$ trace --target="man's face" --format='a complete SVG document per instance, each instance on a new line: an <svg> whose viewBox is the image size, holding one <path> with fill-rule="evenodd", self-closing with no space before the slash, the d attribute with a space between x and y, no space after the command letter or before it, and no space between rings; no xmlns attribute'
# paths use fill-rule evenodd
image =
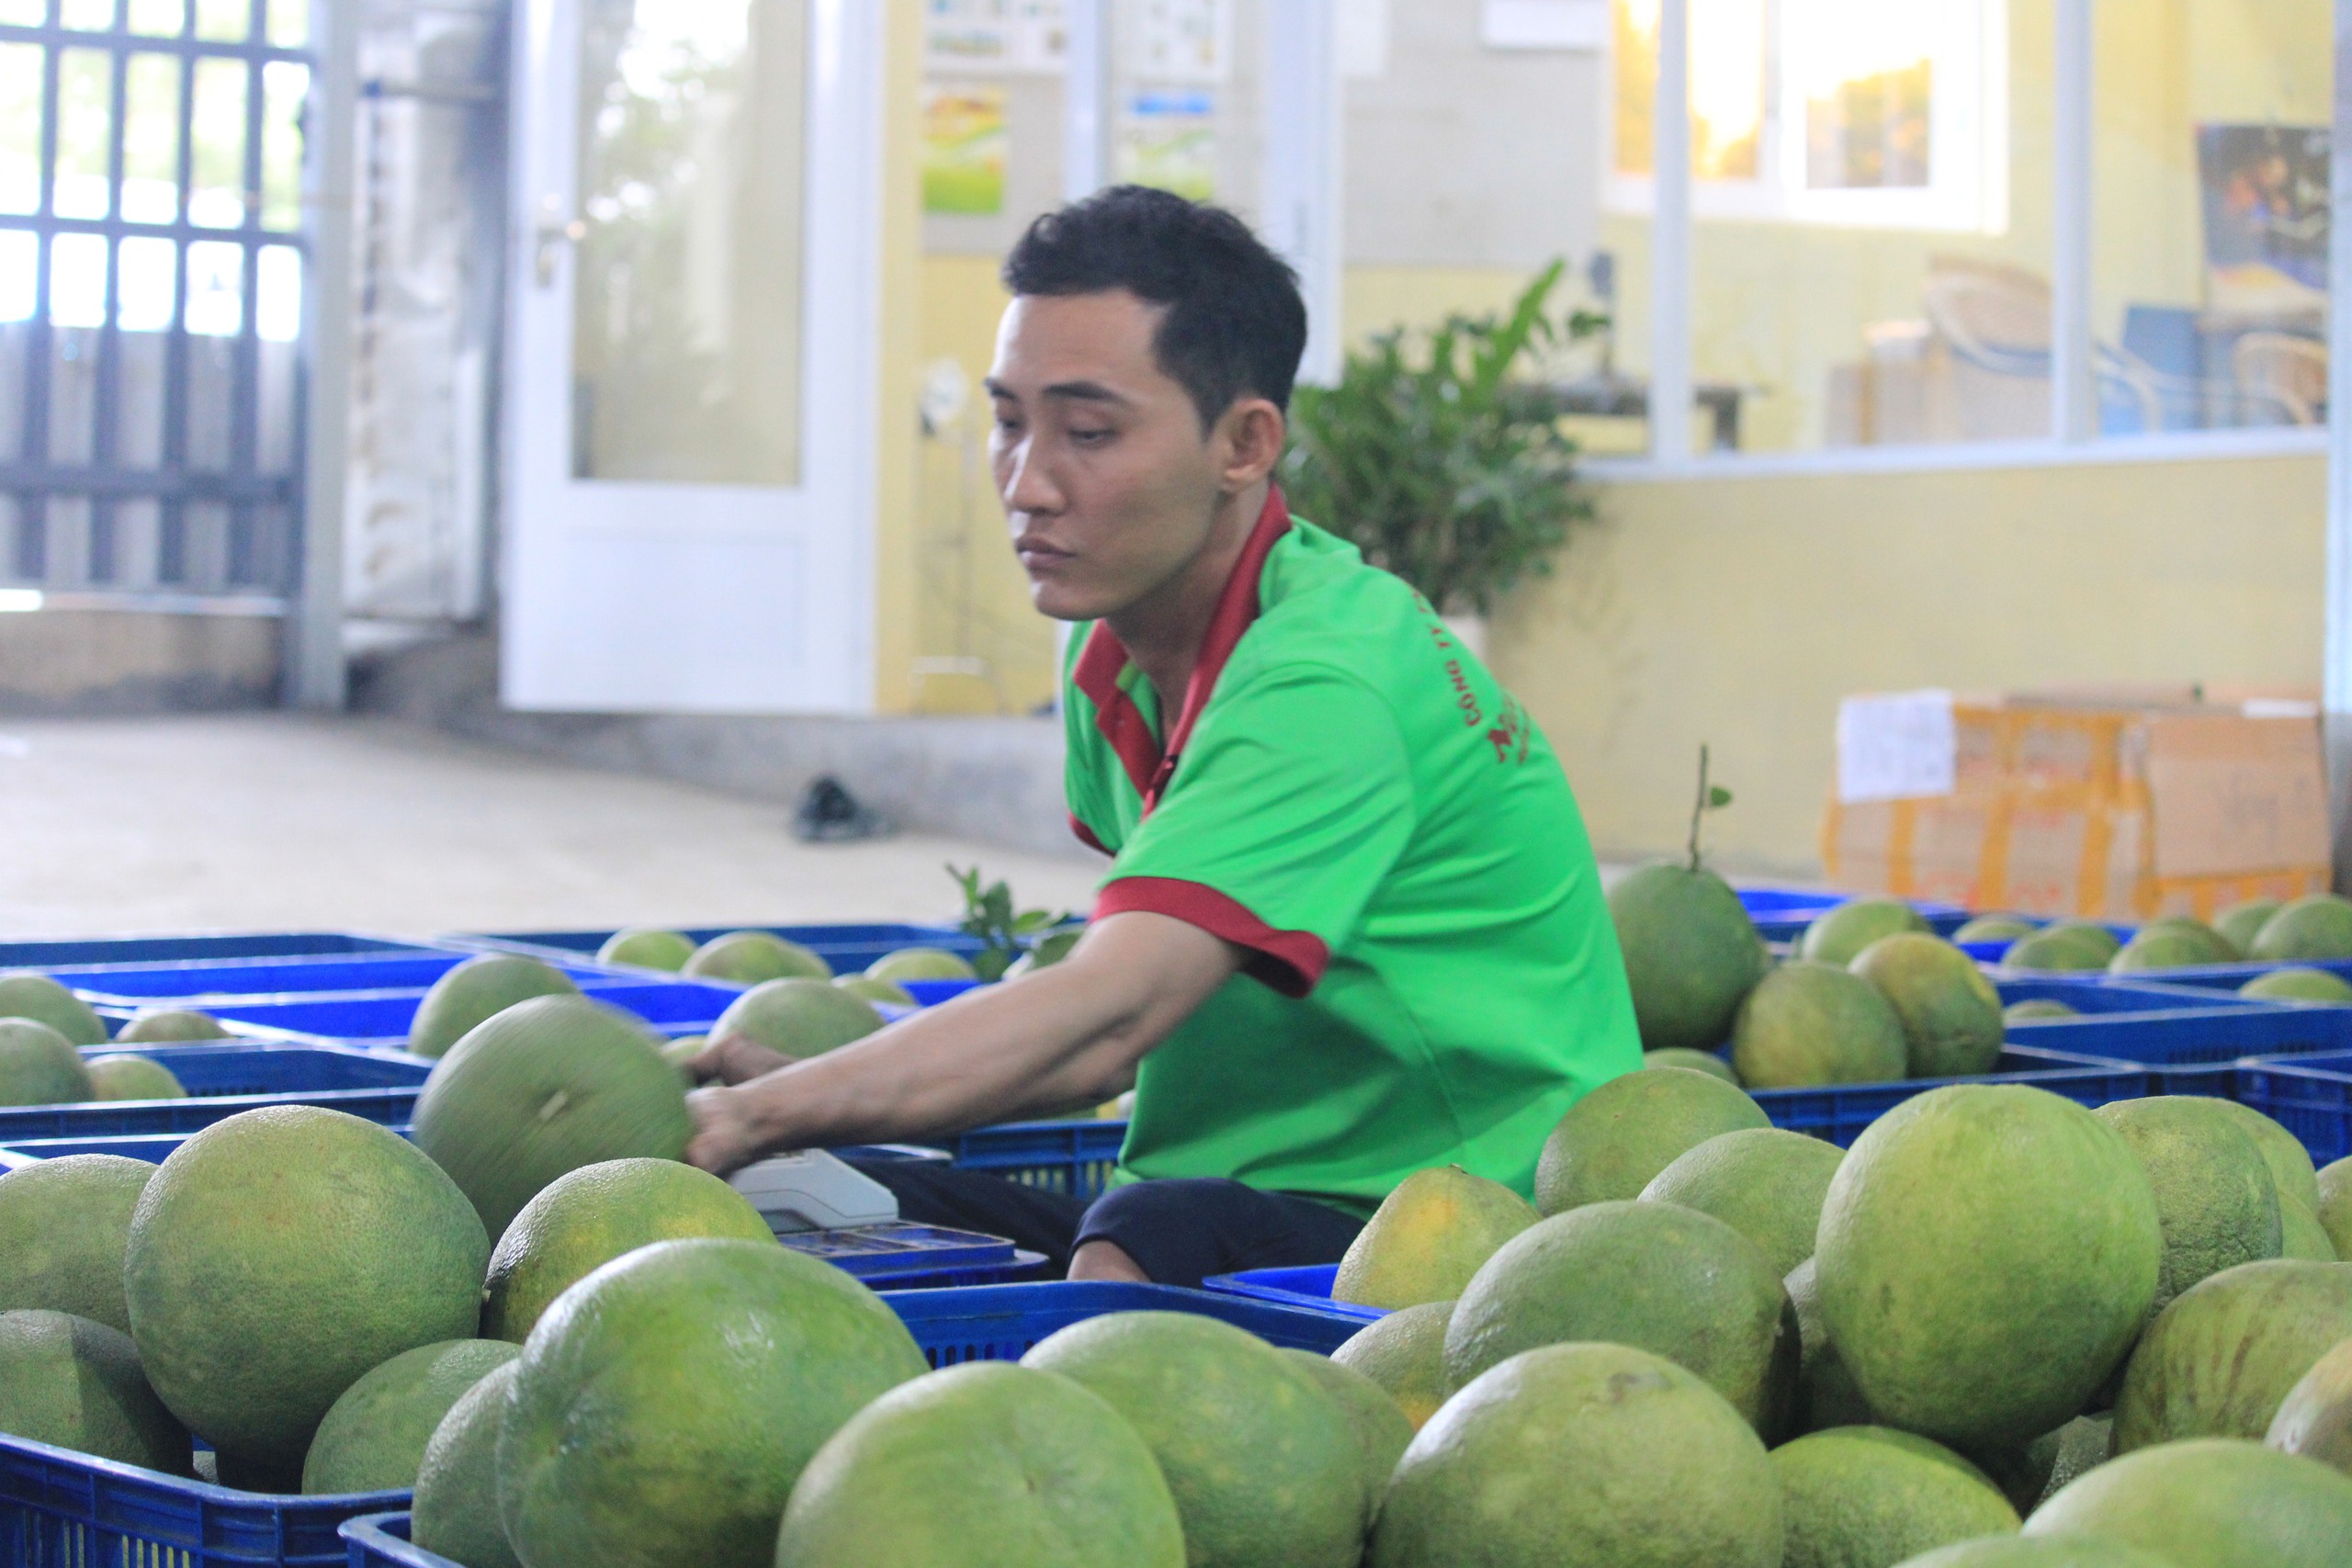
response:
<svg viewBox="0 0 2352 1568"><path fill-rule="evenodd" d="M1017 555L1031 581L1033 604L1042 614L1062 620L1099 619L1124 610L1175 578L1204 546L1219 502L1227 446L1222 426L1204 439L1193 400L1157 364L1152 343L1162 311L1124 289L1075 296L1015 298L1003 317L988 387L993 400L992 468Z"/></svg>

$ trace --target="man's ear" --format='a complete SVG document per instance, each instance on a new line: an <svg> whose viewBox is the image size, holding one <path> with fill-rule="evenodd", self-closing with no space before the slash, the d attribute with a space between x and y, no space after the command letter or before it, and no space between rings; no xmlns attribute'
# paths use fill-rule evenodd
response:
<svg viewBox="0 0 2352 1568"><path fill-rule="evenodd" d="M1267 479L1282 457L1287 440L1287 422L1283 411L1268 399L1252 397L1238 400L1220 418L1214 436L1221 447L1221 482L1228 493L1238 493Z"/></svg>

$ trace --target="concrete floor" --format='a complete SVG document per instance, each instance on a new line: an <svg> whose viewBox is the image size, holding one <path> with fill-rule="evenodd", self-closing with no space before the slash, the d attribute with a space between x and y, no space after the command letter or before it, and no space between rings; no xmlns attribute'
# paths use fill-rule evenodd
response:
<svg viewBox="0 0 2352 1568"><path fill-rule="evenodd" d="M961 901L942 863L978 864L1010 882L1023 907L1088 908L1098 864L912 834L858 844L808 846L791 838L785 809L684 784L594 770L474 744L394 720L263 714L148 719L0 720L0 940L204 930L349 929L403 935L537 927L950 919Z"/></svg>

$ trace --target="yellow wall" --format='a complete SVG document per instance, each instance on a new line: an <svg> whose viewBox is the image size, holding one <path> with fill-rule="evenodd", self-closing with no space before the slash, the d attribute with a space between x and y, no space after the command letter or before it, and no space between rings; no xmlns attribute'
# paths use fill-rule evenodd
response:
<svg viewBox="0 0 2352 1568"><path fill-rule="evenodd" d="M1713 847L1731 867L1802 873L1817 867L1816 829L1832 775L1836 704L1847 693L1936 687L1993 689L2076 682L2189 682L2315 685L2322 654L2324 463L2317 457L1806 478L1768 477L1621 484L1601 492L1602 525L1574 538L1554 578L1524 589L1502 608L1493 630L1493 662L1559 749L1599 846L1618 855L1665 852L1682 840L1698 745L1712 744L1716 775L1738 798L1709 826Z"/></svg>
<svg viewBox="0 0 2352 1568"><path fill-rule="evenodd" d="M913 539L916 496L913 480L914 434L910 407L920 383L919 339L911 325L919 292L920 181L917 141L922 51L920 15L915 7L893 6L888 10L887 106L883 164L884 208L879 263L882 271L876 455L874 654L876 709L887 714L909 710L903 672L913 657L922 614L917 600Z"/></svg>

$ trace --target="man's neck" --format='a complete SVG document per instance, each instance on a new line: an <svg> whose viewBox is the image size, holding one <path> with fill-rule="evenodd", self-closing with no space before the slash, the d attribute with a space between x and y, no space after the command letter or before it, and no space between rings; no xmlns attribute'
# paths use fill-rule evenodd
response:
<svg viewBox="0 0 2352 1568"><path fill-rule="evenodd" d="M1143 599L1105 619L1132 660L1150 682L1158 700L1163 738L1176 723L1216 608L1270 496L1271 481L1263 481L1222 502L1204 548L1182 572Z"/></svg>

